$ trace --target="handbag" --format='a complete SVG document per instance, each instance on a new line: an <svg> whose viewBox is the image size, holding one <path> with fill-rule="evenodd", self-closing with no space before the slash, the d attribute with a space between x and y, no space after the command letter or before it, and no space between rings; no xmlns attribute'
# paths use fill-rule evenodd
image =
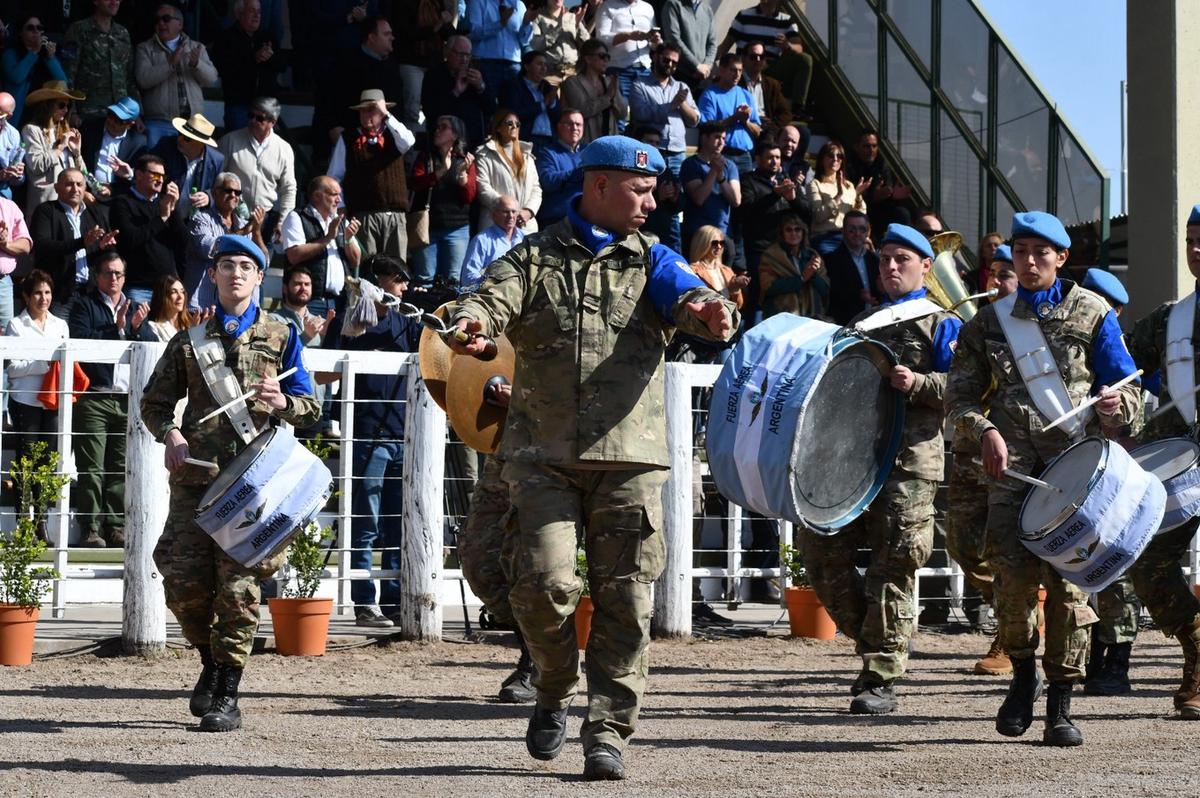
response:
<svg viewBox="0 0 1200 798"><path fill-rule="evenodd" d="M427 207L420 210L408 212L406 220L407 224L408 248L410 253L427 246L431 243L429 220L429 209Z"/></svg>

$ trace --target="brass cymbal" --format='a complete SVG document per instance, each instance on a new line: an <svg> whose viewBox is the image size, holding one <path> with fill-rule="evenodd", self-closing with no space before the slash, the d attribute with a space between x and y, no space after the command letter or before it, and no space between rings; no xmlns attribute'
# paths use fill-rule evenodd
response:
<svg viewBox="0 0 1200 798"><path fill-rule="evenodd" d="M429 328L424 328L421 333L418 352L420 373L434 401L444 410L446 409L446 385L449 375L454 353L440 336ZM453 302L442 305L434 311L433 315L445 320Z"/></svg>
<svg viewBox="0 0 1200 798"><path fill-rule="evenodd" d="M496 338L498 352L495 358L486 361L467 356L458 356L453 359L446 391L447 403L446 409L451 425L460 438L473 449L487 453L494 453L499 445L508 409L485 402L484 396L487 385L494 378L500 378L511 384L515 368L515 352L507 338L502 335Z"/></svg>

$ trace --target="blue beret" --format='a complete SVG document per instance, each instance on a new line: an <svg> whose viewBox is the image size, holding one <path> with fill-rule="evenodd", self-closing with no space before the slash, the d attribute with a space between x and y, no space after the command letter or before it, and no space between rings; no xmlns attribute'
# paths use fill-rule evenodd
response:
<svg viewBox="0 0 1200 798"><path fill-rule="evenodd" d="M1012 264L1013 260L1010 246L1002 244L998 246L996 251L993 257L993 261L1000 261Z"/></svg>
<svg viewBox="0 0 1200 798"><path fill-rule="evenodd" d="M266 271L267 265L262 251L249 237L238 235L227 234L219 237L213 247L211 254L214 261L221 255L238 254L248 256L256 262L260 271Z"/></svg>
<svg viewBox="0 0 1200 798"><path fill-rule="evenodd" d="M625 171L657 177L665 171L666 165L660 153L655 148L625 136L606 136L596 139L582 150L580 157L582 170L610 170Z"/></svg>
<svg viewBox="0 0 1200 798"><path fill-rule="evenodd" d="M1069 249L1071 245L1071 240L1060 220L1056 217L1041 210L1014 214L1011 235L1012 240L1023 237L1034 237L1043 239L1062 249Z"/></svg>
<svg viewBox="0 0 1200 798"><path fill-rule="evenodd" d="M1129 301L1127 290L1116 276L1109 272L1098 268L1089 268L1082 284L1084 288L1094 291L1107 299L1112 305L1126 305Z"/></svg>
<svg viewBox="0 0 1200 798"><path fill-rule="evenodd" d="M881 246L888 243L893 243L906 247L915 251L925 258L934 259L934 254L928 239L921 233L912 227L902 224L894 223L889 224L882 239Z"/></svg>
<svg viewBox="0 0 1200 798"><path fill-rule="evenodd" d="M1200 225L1200 204L1196 204L1192 209L1187 221L1187 226Z"/></svg>
<svg viewBox="0 0 1200 798"><path fill-rule="evenodd" d="M140 106L138 102L131 97L126 96L122 98L115 103L108 106L106 110L114 114L117 118L127 122L136 120L140 114Z"/></svg>

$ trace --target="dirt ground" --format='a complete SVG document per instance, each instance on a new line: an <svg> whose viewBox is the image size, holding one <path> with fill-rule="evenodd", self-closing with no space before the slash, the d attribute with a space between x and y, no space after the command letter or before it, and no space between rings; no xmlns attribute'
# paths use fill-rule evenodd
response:
<svg viewBox="0 0 1200 798"><path fill-rule="evenodd" d="M618 784L582 783L582 751L577 739L582 701L572 709L571 741L558 761L537 763L524 751L523 734L530 708L497 704L492 697L515 659L513 650L491 643L400 644L351 650L311 659L255 655L243 681L245 729L231 734L199 734L185 704L199 664L193 651L176 652L162 661L89 657L35 662L32 667L0 669L0 795L356 795L434 796L609 795L780 795L893 796L924 795L1194 795L1200 725L1167 719L1181 656L1173 642L1146 631L1135 646L1133 696L1105 699L1076 696L1076 717L1087 738L1081 750L1042 747L1040 718L1024 739L998 737L992 723L1008 679L969 676L968 669L988 641L978 635L920 635L899 713L875 721L848 716L848 685L858 667L845 640L822 643L776 638L652 644L652 679L638 732L626 756L631 780Z"/></svg>

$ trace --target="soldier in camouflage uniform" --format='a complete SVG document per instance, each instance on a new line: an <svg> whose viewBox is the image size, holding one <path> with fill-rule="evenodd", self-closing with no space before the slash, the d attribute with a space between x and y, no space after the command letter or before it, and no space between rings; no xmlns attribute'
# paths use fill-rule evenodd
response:
<svg viewBox="0 0 1200 798"><path fill-rule="evenodd" d="M1134 587L1160 630L1178 640L1184 655L1182 683L1174 696L1174 706L1185 719L1200 721L1200 604L1183 574L1180 561L1196 532L1200 519L1194 518L1176 529L1156 535L1131 570ZM1162 379L1158 394L1164 404L1172 399L1166 368L1167 322L1175 303L1167 302L1136 323L1130 336L1130 348L1136 363L1148 373L1157 370ZM1197 439L1197 427L1185 420L1179 410L1171 410L1148 421L1139 438L1144 443L1174 437ZM1188 218L1186 229L1186 251L1188 267L1193 275L1200 281L1200 205L1196 205ZM1197 312L1191 338L1193 345L1200 350L1200 312ZM1196 384L1200 385L1200 362L1196 362ZM1181 301L1196 301L1190 296Z"/></svg>
<svg viewBox="0 0 1200 798"><path fill-rule="evenodd" d="M983 467L990 478L985 555L993 570L994 605L1014 672L1008 694L997 714L996 731L1009 736L1022 736L1032 723L1034 704L1043 689L1033 658L1038 644L1036 613L1039 585L1047 587L1045 607L1046 648L1043 663L1050 685L1044 741L1057 746L1082 745L1082 735L1070 719L1070 695L1073 683L1081 680L1088 646L1088 626L1097 620L1086 594L1032 554L1018 539L1019 513L1028 487L1002 473L1007 469L1038 475L1049 461L1073 443L1064 428L1042 430L1050 421L1037 408L1021 376L998 316L998 308L1008 308L1008 302L986 306L962 329L946 393L947 417L981 445ZM1102 425L1117 427L1131 422L1141 409L1140 387L1134 382L1115 392L1103 387L1135 371L1115 316L1102 297L1057 276L1057 270L1066 262L1070 240L1060 221L1047 213L1031 212L1014 216L1012 253L1019 284L1011 315L1037 321L1073 404L1080 403L1099 385L1103 398L1094 406L1097 414L1087 417L1086 432L1099 435ZM982 412L985 395L990 413Z"/></svg>
<svg viewBox="0 0 1200 798"><path fill-rule="evenodd" d="M78 111L84 118L105 116L107 107L126 97L137 97L138 93L133 74L134 61L133 48L128 30L113 19L120 6L120 0L93 0L95 10L92 16L74 23L66 31L62 48L67 73L73 87L86 94L86 99L77 104Z"/></svg>
<svg viewBox="0 0 1200 798"><path fill-rule="evenodd" d="M826 536L804 529L800 541L812 586L842 632L855 641L864 664L852 688L851 714L878 714L893 712L898 707L893 684L905 672L908 642L913 630L915 573L931 555L934 529L934 497L944 469L942 422L944 385L961 320L944 311L938 311L873 330L867 334L888 346L900 361L890 375L891 386L905 394L908 400L903 435L895 464L882 491L864 514L836 534ZM880 255L879 274L889 301L854 318L851 326L882 311L925 298L923 278L932 266L933 252L924 236L909 226L894 224L887 227ZM857 572L857 550L865 545L872 554L864 577Z"/></svg>
<svg viewBox="0 0 1200 798"><path fill-rule="evenodd" d="M577 690L579 657L571 618L582 590L575 563L577 536L582 536L595 612L587 654L589 705L581 733L585 751L585 779L624 779L623 750L633 732L647 676L651 585L664 567L661 496L668 460L663 393L663 353L673 328L710 340L728 340L740 319L735 305L704 285L682 257L637 231L654 206L653 189L665 166L658 151L624 137L598 138L581 153L584 193L571 204L567 218L530 237L494 263L478 292L461 300L451 319L462 329L491 336L505 331L516 349L517 360L510 407L500 450L513 507L510 603L536 664L537 705L529 724L525 742L532 757L545 760L558 756L565 742L567 710ZM485 345L475 339L469 345L453 344L460 354L481 354Z"/></svg>
<svg viewBox="0 0 1200 798"><path fill-rule="evenodd" d="M168 519L153 556L162 576L168 604L189 642L199 650L204 668L190 700L191 714L201 718L201 731L230 731L242 725L237 700L239 681L248 659L259 620L260 580L272 574L283 563L283 552L250 570L228 556L193 520L197 506L215 476L206 469L183 462L188 457L214 462L224 468L245 446L224 413L200 424L198 420L218 406L205 383L186 330L171 339L151 378L140 407L148 432L165 444L171 491ZM254 423L260 430L270 425L273 416L301 428L316 422L320 411L300 355L302 346L293 327L259 310L252 298L266 268L264 254L247 237L227 235L218 239L209 276L216 282L220 303L205 329L208 338L219 337L225 349L225 361L238 377L243 390L256 389L257 395L248 405ZM180 427L174 420L176 403L184 397L188 399ZM274 376L295 366L298 372L279 382Z"/></svg>

